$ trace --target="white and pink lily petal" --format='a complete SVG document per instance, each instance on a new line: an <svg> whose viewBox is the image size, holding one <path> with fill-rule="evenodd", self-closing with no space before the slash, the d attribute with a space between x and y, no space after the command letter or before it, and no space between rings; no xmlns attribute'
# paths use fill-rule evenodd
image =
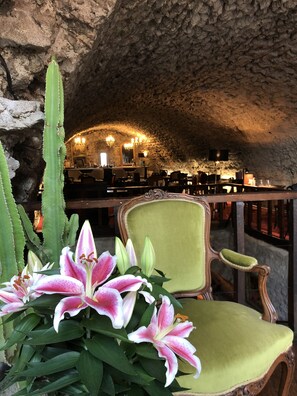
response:
<svg viewBox="0 0 297 396"><path fill-rule="evenodd" d="M151 304L155 302L155 298L148 292L144 291L131 291L123 298L123 302L124 320L124 327L126 327L130 321L133 313L134 309L136 303L137 295L138 294L142 295L147 303Z"/></svg>
<svg viewBox="0 0 297 396"><path fill-rule="evenodd" d="M60 301L55 310L54 321L54 327L57 332L60 321L64 318L64 314L67 313L71 316L75 316L82 310L88 307L94 308L99 314L108 316L111 320L114 328L121 328L124 324L124 315L123 300L121 296L122 292L137 291L142 285L151 287L147 280L140 277L136 277L132 275L124 275L109 281L97 289L91 286L88 290L88 280L85 286L79 279L75 279L69 276L53 275L41 280L36 287L36 291L40 293L51 294L60 294L70 296Z"/></svg>
<svg viewBox="0 0 297 396"><path fill-rule="evenodd" d="M138 291L141 286L145 286L152 290L152 285L145 279L139 276L129 275L122 275L110 280L103 285L101 286L104 287L113 288L117 290L121 293L129 291Z"/></svg>
<svg viewBox="0 0 297 396"><path fill-rule="evenodd" d="M99 258L95 257L92 252L87 255L85 254L81 254L80 258L76 261L73 260L73 255L68 246L62 250L62 253L60 259L60 269L61 275L65 276L69 276L76 279L80 280L89 291L93 290L99 285L107 281L113 272L116 265L116 258L108 252L102 253Z"/></svg>
<svg viewBox="0 0 297 396"><path fill-rule="evenodd" d="M101 288L95 294L92 298L85 296L72 296L62 299L56 307L54 317L54 328L58 333L59 324L66 313L71 317L76 316L79 312L88 307L90 307L97 311L98 314L108 316L111 320L112 324L114 328L122 328L124 323L123 302L119 292L115 289Z"/></svg>
<svg viewBox="0 0 297 396"><path fill-rule="evenodd" d="M16 312L23 310L25 307L25 303L14 294L6 291L2 289L0 291L0 300L5 303L1 308L0 311L0 317L11 313Z"/></svg>
<svg viewBox="0 0 297 396"><path fill-rule="evenodd" d="M128 239L126 245L126 250L128 255L129 261L131 266L137 266L138 264L138 263L134 247L131 239Z"/></svg>
<svg viewBox="0 0 297 396"><path fill-rule="evenodd" d="M201 371L201 366L200 359L194 355L196 351L195 347L186 339L194 328L192 323L187 321L182 323L174 319L174 309L167 296L163 296L161 305L158 312L155 308L151 321L148 327L143 326L128 335L128 338L136 343L147 342L152 343L157 350L159 356L165 359L166 375L166 386L170 385L175 378L178 368L178 363L176 355L185 360L196 369L195 378L197 378Z"/></svg>
<svg viewBox="0 0 297 396"><path fill-rule="evenodd" d="M70 296L72 297L67 297L62 299L58 304L55 309L54 319L53 322L53 327L58 334L58 330L60 321L64 318L64 314L67 312L68 313L70 317L76 316L80 311L86 308L87 308L87 304L83 302L82 298L79 296Z"/></svg>
<svg viewBox="0 0 297 396"><path fill-rule="evenodd" d="M75 261L77 262L79 261L81 256L85 255L86 257L90 255L91 253L95 257L97 257L97 254L96 247L93 235L90 224L88 220L86 220L83 225L77 242L75 254Z"/></svg>
<svg viewBox="0 0 297 396"><path fill-rule="evenodd" d="M38 298L41 294L35 291L36 285L46 276L40 273L32 273L31 270L39 271L43 271L51 268L51 264L47 264L42 267L40 261L34 265L29 264L25 266L21 274L17 276L13 276L9 282L2 283L5 287L0 290L0 300L4 303L0 310L0 316L19 311L25 309L25 303Z"/></svg>

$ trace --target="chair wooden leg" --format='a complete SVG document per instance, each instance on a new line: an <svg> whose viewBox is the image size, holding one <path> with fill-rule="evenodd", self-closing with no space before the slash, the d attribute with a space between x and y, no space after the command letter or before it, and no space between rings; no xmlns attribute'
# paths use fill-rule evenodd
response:
<svg viewBox="0 0 297 396"><path fill-rule="evenodd" d="M232 392L225 394L225 396L255 396L259 394L264 388L267 383L273 374L277 366L281 364L281 376L280 383L278 391L278 396L291 396L289 392L293 380L295 368L295 364L293 348L291 347L287 352L279 356L271 367L268 373L261 379L255 382L241 387L236 389Z"/></svg>
<svg viewBox="0 0 297 396"><path fill-rule="evenodd" d="M294 377L295 367L294 353L292 348L286 353L285 358L281 364L282 368L281 373L281 379L279 389L279 393L278 391L279 396L289 396L289 390Z"/></svg>

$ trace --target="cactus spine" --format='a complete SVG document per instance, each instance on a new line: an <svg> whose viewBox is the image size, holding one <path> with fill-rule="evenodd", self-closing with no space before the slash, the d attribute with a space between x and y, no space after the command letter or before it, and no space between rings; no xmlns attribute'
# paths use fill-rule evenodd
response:
<svg viewBox="0 0 297 396"><path fill-rule="evenodd" d="M43 157L46 164L44 174L44 190L42 194L43 234L43 244L41 245L38 237L34 232L29 220L23 209L19 207L19 212L21 217L26 235L27 243L28 248L34 252L42 261L53 262L58 265L62 247L69 245L74 245L78 226L78 215L72 215L69 222L65 213L65 202L63 193L64 181L63 169L66 152L64 141L65 134L63 125L64 119L64 104L63 87L61 75L57 62L53 59L48 66L46 77L45 104L45 121L43 139Z"/></svg>

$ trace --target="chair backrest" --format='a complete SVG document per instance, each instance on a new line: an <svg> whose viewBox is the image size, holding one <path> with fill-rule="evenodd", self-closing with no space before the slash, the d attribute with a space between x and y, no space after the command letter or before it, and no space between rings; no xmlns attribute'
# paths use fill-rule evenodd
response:
<svg viewBox="0 0 297 396"><path fill-rule="evenodd" d="M210 234L210 221L211 217L209 204L202 198L178 193L170 193L155 189L142 196L131 199L120 207L118 213L118 221L120 233L124 243L129 237L133 243L139 261L146 236L150 237L156 253L156 269L163 271L166 276L171 279L166 285L167 290L173 293L195 295L199 293L211 296L210 262L217 257L217 253L211 249L209 238Z"/></svg>

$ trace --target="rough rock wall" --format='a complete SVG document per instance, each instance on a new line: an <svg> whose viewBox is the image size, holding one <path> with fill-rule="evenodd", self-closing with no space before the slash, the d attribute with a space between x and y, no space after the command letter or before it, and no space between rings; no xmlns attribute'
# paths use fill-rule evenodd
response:
<svg viewBox="0 0 297 396"><path fill-rule="evenodd" d="M13 185L16 199L20 201L25 201L30 196L35 193L42 175L43 165L41 156L42 144L42 129L44 116L40 108L40 103L35 101L27 101L23 100L17 101L13 101L4 98L0 98L0 139L5 149L10 172L10 177L13 178ZM15 178L15 172L17 173Z"/></svg>
<svg viewBox="0 0 297 396"><path fill-rule="evenodd" d="M133 127L157 138L163 148L160 152L160 164L170 162L172 167L206 168L208 149L213 148L228 148L231 155L230 169L237 170L244 166L254 172L257 178L270 179L272 183L289 185L297 181L296 133L297 119L296 49L297 45L296 23L297 19L297 0L163 0L8 0L0 2L1 39L0 92L7 98L43 100L45 69L51 55L55 54L61 67L65 83L66 133L70 136L77 131L115 121L124 128ZM13 83L9 84L7 70ZM6 149L12 153L13 144Z"/></svg>
<svg viewBox="0 0 297 396"><path fill-rule="evenodd" d="M55 56L60 65L65 84L75 68L82 60L82 56L89 51L96 36L97 28L112 10L115 0L90 0L86 1L76 0L5 0L0 2L0 97L0 130L0 138L6 149L12 176L18 167L17 175L13 182L15 195L18 200L26 200L35 193L42 174L41 136L43 128L43 117L41 105L44 99L45 79L46 69L51 57Z"/></svg>
<svg viewBox="0 0 297 396"><path fill-rule="evenodd" d="M7 65L12 78L12 88L15 95L18 99L26 99L30 100L43 99L45 70L50 58L54 55L59 63L66 83L70 74L74 71L78 63L82 61L82 56L90 50L97 33L98 27L109 14L116 0L33 0L5 0L0 5L0 23L1 29L0 42L1 54ZM4 96L10 95L3 66L0 70L0 93Z"/></svg>

